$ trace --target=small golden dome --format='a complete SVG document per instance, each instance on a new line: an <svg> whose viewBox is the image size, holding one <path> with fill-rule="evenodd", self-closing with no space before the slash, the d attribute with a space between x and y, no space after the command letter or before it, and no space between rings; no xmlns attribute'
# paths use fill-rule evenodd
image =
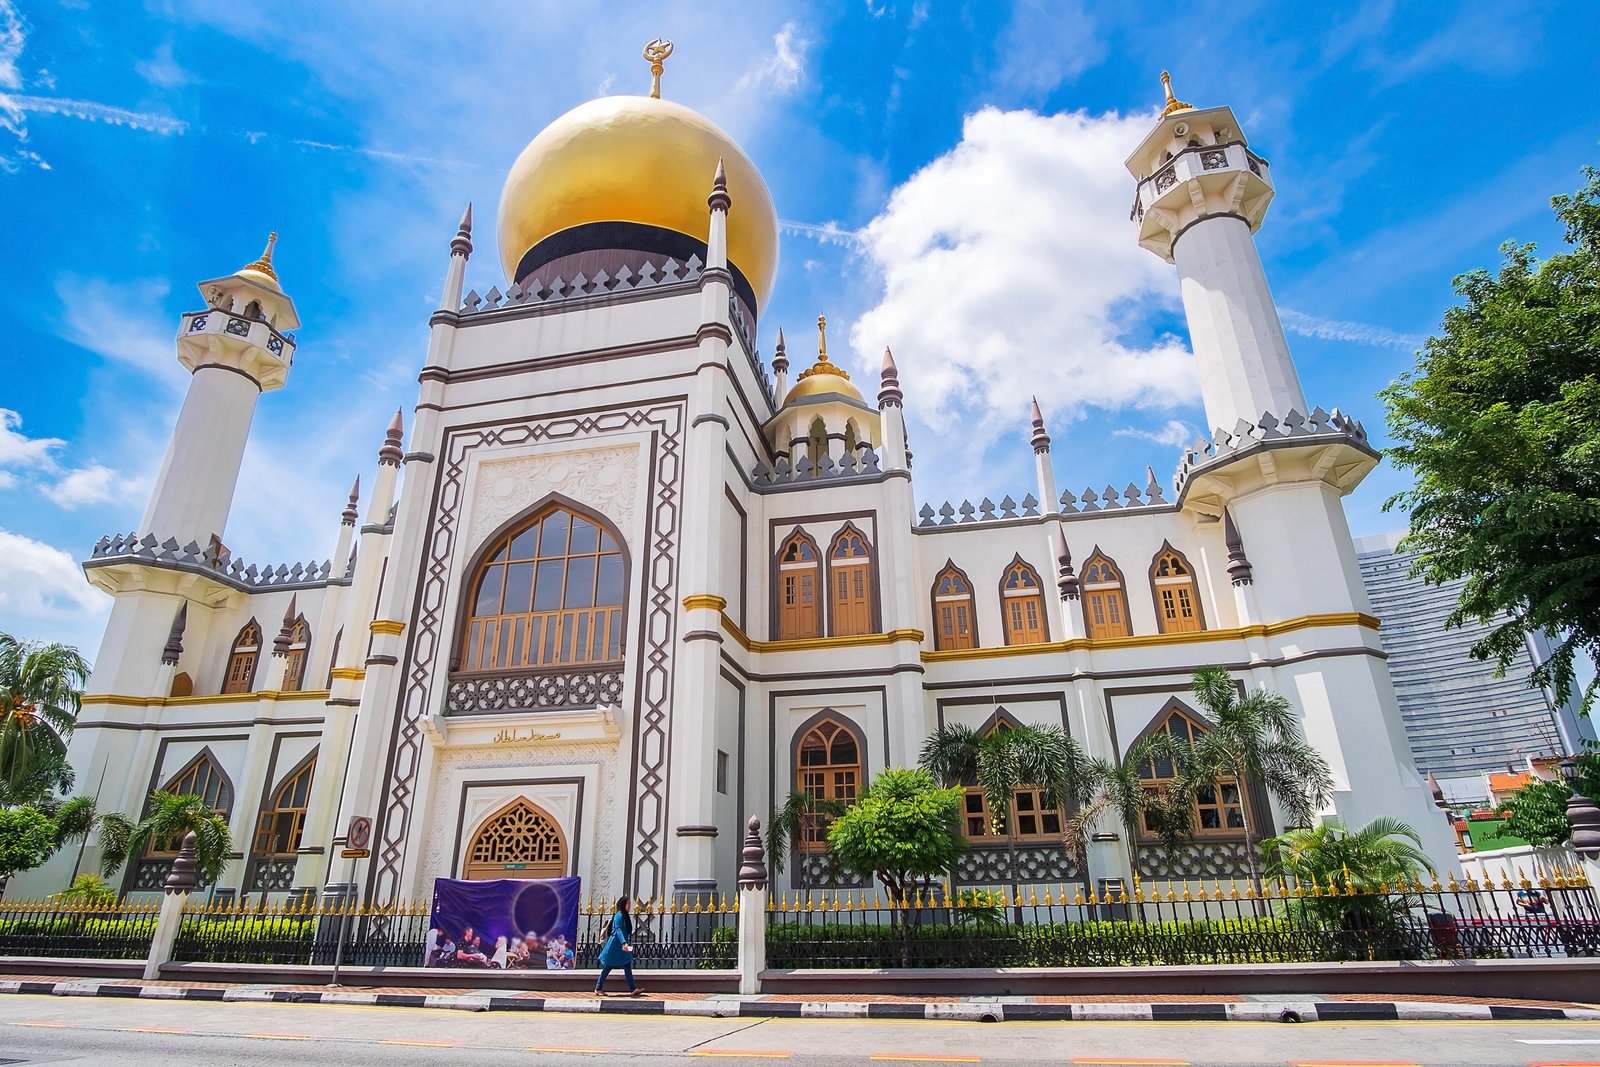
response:
<svg viewBox="0 0 1600 1067"><path fill-rule="evenodd" d="M276 272L271 261L273 251L278 235L274 230L269 235L265 248L260 258L235 272L235 276L246 279L276 291L282 291Z"/></svg>
<svg viewBox="0 0 1600 1067"><path fill-rule="evenodd" d="M826 345L826 316L818 316L819 346L816 362L801 374L783 401L784 407L799 399L830 394L840 394L865 404L865 400L858 388L850 381L848 373L829 361Z"/></svg>
<svg viewBox="0 0 1600 1067"><path fill-rule="evenodd" d="M589 224L621 222L663 228L704 242L709 224L707 198L719 160L724 164L733 205L727 220L728 261L747 279L759 304L764 306L774 284L778 257L778 219L769 192L751 160L733 140L702 115L673 101L639 96L615 96L589 101L555 120L534 138L513 164L502 192L497 228L501 259L508 278L514 281L522 258L539 243L562 231Z"/></svg>

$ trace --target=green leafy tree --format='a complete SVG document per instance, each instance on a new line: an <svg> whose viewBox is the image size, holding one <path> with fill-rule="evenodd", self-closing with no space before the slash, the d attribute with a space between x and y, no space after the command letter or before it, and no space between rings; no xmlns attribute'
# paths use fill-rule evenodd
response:
<svg viewBox="0 0 1600 1067"><path fill-rule="evenodd" d="M1516 838L1538 847L1555 847L1569 841L1572 828L1566 813L1566 805L1573 792L1563 781L1537 779L1518 788L1495 812L1505 820L1487 843L1504 838Z"/></svg>
<svg viewBox="0 0 1600 1067"><path fill-rule="evenodd" d="M102 874L108 878L130 858L139 856L152 847L174 847L189 831L196 834L196 860L198 872L206 884L215 883L225 870L232 847L231 835L225 818L207 805L203 799L194 795L174 794L158 790L151 793L146 816L136 824L120 813L113 812L100 816L100 834L102 846Z"/></svg>
<svg viewBox="0 0 1600 1067"><path fill-rule="evenodd" d="M0 810L0 895L3 895L6 883L14 874L33 869L43 864L56 848L55 828L47 815L31 807L18 807Z"/></svg>
<svg viewBox="0 0 1600 1067"><path fill-rule="evenodd" d="M769 818L766 845L769 865L775 873L784 873L786 857L792 857L799 873L799 888L803 891L810 888L808 870L802 859L807 830L817 820L829 821L844 811L846 806L843 802L826 798L819 798L804 790L793 790L785 799L783 804L772 812ZM831 870L833 861L831 852L824 851L824 855Z"/></svg>
<svg viewBox="0 0 1600 1067"><path fill-rule="evenodd" d="M95 874L84 874L76 877L67 889L57 895L60 900L91 907L105 907L114 903L118 895L115 888Z"/></svg>
<svg viewBox="0 0 1600 1067"><path fill-rule="evenodd" d="M931 894L932 881L949 870L964 845L952 830L963 803L961 788L941 788L927 770L902 768L882 771L853 804L831 822L828 843L843 870L864 877L876 877L887 889L897 922L908 940L910 927L919 922L917 913L904 907L920 893ZM909 959L909 939L905 951Z"/></svg>
<svg viewBox="0 0 1600 1067"><path fill-rule="evenodd" d="M1010 871L1017 872L1015 823L1011 810L1017 789L1038 788L1045 809L1083 800L1090 762L1079 743L1058 726L1025 724L1014 727L1004 724L986 736L970 726L951 724L942 727L926 739L919 755L919 765L944 787L956 789L972 784L982 789L997 832L1005 832ZM959 826L959 806L952 823Z"/></svg>
<svg viewBox="0 0 1600 1067"><path fill-rule="evenodd" d="M1280 694L1260 688L1241 694L1227 671L1217 666L1196 670L1190 687L1206 720L1204 732L1197 732L1180 763L1180 777L1187 791L1213 789L1218 778L1234 778L1243 793L1248 782L1258 782L1276 798L1291 824L1310 825L1316 812L1330 802L1334 782L1326 760L1301 734L1290 702ZM1256 832L1247 802L1240 805L1251 881L1259 895L1262 877L1256 851Z"/></svg>
<svg viewBox="0 0 1600 1067"><path fill-rule="evenodd" d="M1262 842L1261 851L1269 878L1292 877L1305 884L1315 883L1326 888L1331 882L1343 889L1347 881L1359 889L1372 890L1415 881L1430 864L1418 833L1404 822L1382 815L1354 831L1336 823L1291 830Z"/></svg>
<svg viewBox="0 0 1600 1067"><path fill-rule="evenodd" d="M90 668L76 649L58 643L42 644L22 641L9 634L0 633L0 781L10 795L19 795L30 780L37 780L41 768L58 768L65 763L66 743L76 719ZM52 778L58 782L61 774L57 769ZM51 771L45 770L45 779L52 780Z"/></svg>
<svg viewBox="0 0 1600 1067"><path fill-rule="evenodd" d="M1394 463L1415 473L1415 485L1386 502L1410 513L1410 532L1402 546L1419 554L1413 572L1433 583L1466 580L1448 624L1474 621L1493 628L1471 651L1480 660L1494 659L1503 674L1535 634L1563 635L1549 659L1534 670L1529 684L1550 687L1564 703L1576 684L1575 662L1580 653L1600 662L1600 384L1600 170L1586 167L1587 184L1574 195L1553 198L1554 213L1564 226L1567 250L1536 263L1533 246L1507 242L1498 274L1478 269L1453 280L1462 304L1446 311L1440 334L1428 340L1415 369L1382 392L1394 445L1386 453ZM1583 689L1586 711L1594 699L1599 678Z"/></svg>

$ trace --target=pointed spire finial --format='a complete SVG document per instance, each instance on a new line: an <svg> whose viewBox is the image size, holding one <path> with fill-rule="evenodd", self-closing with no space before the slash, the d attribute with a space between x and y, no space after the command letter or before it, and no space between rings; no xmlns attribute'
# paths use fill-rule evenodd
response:
<svg viewBox="0 0 1600 1067"><path fill-rule="evenodd" d="M1068 542L1065 523L1058 518L1056 522L1055 540L1057 551L1057 579L1058 593L1063 601L1075 601L1080 597L1081 586L1075 572Z"/></svg>
<svg viewBox="0 0 1600 1067"><path fill-rule="evenodd" d="M360 488L359 474L355 480L349 495L348 502L342 513L341 518L342 525L349 526L354 526L358 517L358 504Z"/></svg>
<svg viewBox="0 0 1600 1067"><path fill-rule="evenodd" d="M1177 111L1194 109L1192 104L1180 101L1175 96L1171 84L1171 78L1168 71L1164 70L1161 73L1161 79L1164 88L1166 101L1165 106L1161 114L1163 118Z"/></svg>
<svg viewBox="0 0 1600 1067"><path fill-rule="evenodd" d="M1035 454L1046 454L1050 451L1051 439L1045 428L1042 412L1035 396L1031 398L1031 416L1032 428L1031 443Z"/></svg>
<svg viewBox="0 0 1600 1067"><path fill-rule="evenodd" d="M886 345L880 369L880 388L878 396L879 408L902 407L903 395L899 387L898 370L890 348Z"/></svg>
<svg viewBox="0 0 1600 1067"><path fill-rule="evenodd" d="M838 376L848 381L850 376L844 369L833 364L829 361L826 344L826 331L827 325L825 315L819 315L817 321L819 335L818 352L815 364L799 375L799 379L804 379L815 374L830 374Z"/></svg>
<svg viewBox="0 0 1600 1067"><path fill-rule="evenodd" d="M387 429L385 442L379 452L379 464L399 467L403 454L400 446L403 439L403 419L402 408L397 410Z"/></svg>
<svg viewBox="0 0 1600 1067"><path fill-rule="evenodd" d="M278 235L277 231L271 231L262 254L258 259L240 270L253 271L266 275L276 281L278 277L272 263L272 255Z"/></svg>
<svg viewBox="0 0 1600 1067"><path fill-rule="evenodd" d="M731 198L728 192L726 174L723 160L719 158L714 178L712 191L708 197L708 206L714 211L719 211L727 212L731 206Z"/></svg>
<svg viewBox="0 0 1600 1067"><path fill-rule="evenodd" d="M782 329L780 326L777 331L774 354L772 363L774 372L779 373L787 373L788 363L785 340Z"/></svg>
<svg viewBox="0 0 1600 1067"><path fill-rule="evenodd" d="M1228 555L1227 570L1230 576L1231 584L1236 587L1253 584L1253 569L1245 553L1241 537L1232 517L1230 509L1225 508L1223 516L1224 524L1224 540Z"/></svg>
<svg viewBox="0 0 1600 1067"><path fill-rule="evenodd" d="M274 639L272 655L279 658L287 657L293 641L293 632L297 614L297 595L292 595L286 610L279 633Z"/></svg>
<svg viewBox="0 0 1600 1067"><path fill-rule="evenodd" d="M474 247L471 240L472 228L472 203L469 202L459 225L458 232L452 240L450 248L453 255L461 254L464 258L469 257Z"/></svg>
<svg viewBox="0 0 1600 1067"><path fill-rule="evenodd" d="M650 94L651 98L659 99L661 95L661 78L664 72L664 61L672 54L674 46L670 40L657 38L651 41L644 48L642 57L651 63L652 84Z"/></svg>
<svg viewBox="0 0 1600 1067"><path fill-rule="evenodd" d="M187 612L187 599L180 606L176 614L166 643L163 649L161 661L164 665L176 666L183 651L182 639L186 628Z"/></svg>

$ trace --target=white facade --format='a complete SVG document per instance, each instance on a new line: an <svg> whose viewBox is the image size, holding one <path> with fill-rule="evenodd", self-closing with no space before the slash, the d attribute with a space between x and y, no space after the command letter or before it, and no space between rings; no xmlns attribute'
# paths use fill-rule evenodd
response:
<svg viewBox="0 0 1600 1067"><path fill-rule="evenodd" d="M150 530L99 544L85 571L117 600L71 751L82 784L125 812L202 757L226 776L228 812L241 853L223 885L257 893L343 880L336 854L349 816L375 817L372 856L355 867L361 888L381 899L425 895L433 878L553 862L599 896L733 889L743 825L804 784L799 749L815 726L848 738L858 787L884 767L913 765L924 738L942 723L1059 723L1096 755L1115 756L1178 709L1192 713L1191 672L1211 663L1288 696L1337 779L1331 815L1359 824L1382 812L1412 822L1442 866L1453 846L1413 765L1340 501L1378 460L1358 423L1305 405L1250 235L1271 192L1225 108L1186 113L1223 162L1168 147L1185 112L1168 115L1138 155L1142 242L1178 264L1210 419L1230 431L1184 455L1174 483L1057 497L1042 416L1035 415L1038 495L980 508L920 505L905 447L900 380L888 354L876 405L822 354L792 381L780 346L768 381L726 254L725 213L740 211L740 189L713 190L696 254L685 261L643 251L619 270L461 296L471 245L470 212L456 238L408 435L391 426L361 524L348 508L330 565L257 573L233 563L219 546L237 467L231 428L247 425L253 394L211 395L199 369L149 514ZM499 581L511 582L519 536L555 509L621 556L617 607L561 601L562 634L594 641L583 658L535 653L534 612L491 623L477 579L507 552ZM1109 841L1096 846L1086 872L1045 832L1021 844L1017 869L981 838L961 863L964 882L1229 878L1244 871L1241 835L1222 826L1177 863ZM315 772L292 851L257 832L286 781L315 754ZM546 842L515 863L476 841L519 805L536 810ZM240 686L238 637L252 618L259 627L254 675ZM1259 833L1283 827L1264 791L1246 790ZM484 651L516 640L539 662L483 664ZM213 303L211 327L279 334ZM147 887L166 867L157 856L136 864L129 884ZM55 888L62 859L17 884ZM962 636L942 631L957 599L970 613ZM810 538L815 556L784 560L796 533ZM812 605L791 601L789 580L809 577ZM1106 629L1119 571L1121 636ZM291 637L310 629L298 680ZM968 592L939 592L948 565Z"/></svg>

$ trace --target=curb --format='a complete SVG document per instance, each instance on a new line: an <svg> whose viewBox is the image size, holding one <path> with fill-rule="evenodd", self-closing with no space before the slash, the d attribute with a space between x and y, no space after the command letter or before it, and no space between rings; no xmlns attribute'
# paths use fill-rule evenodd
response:
<svg viewBox="0 0 1600 1067"><path fill-rule="evenodd" d="M0 981L0 993L231 1002L386 1006L474 1011L585 1013L757 1018L913 1019L995 1022L1011 1021L1268 1022L1465 1021L1520 1020L1600 1021L1600 1010L1489 1004L1457 1004L1421 1001L1368 1002L1344 1001L1258 1001L1234 1003L1100 1003L1052 1004L976 1001L926 1003L894 1002L719 1000L663 1000L614 998L548 998L470 994L414 994L337 991L317 992L247 986L187 987L121 984L114 980Z"/></svg>

